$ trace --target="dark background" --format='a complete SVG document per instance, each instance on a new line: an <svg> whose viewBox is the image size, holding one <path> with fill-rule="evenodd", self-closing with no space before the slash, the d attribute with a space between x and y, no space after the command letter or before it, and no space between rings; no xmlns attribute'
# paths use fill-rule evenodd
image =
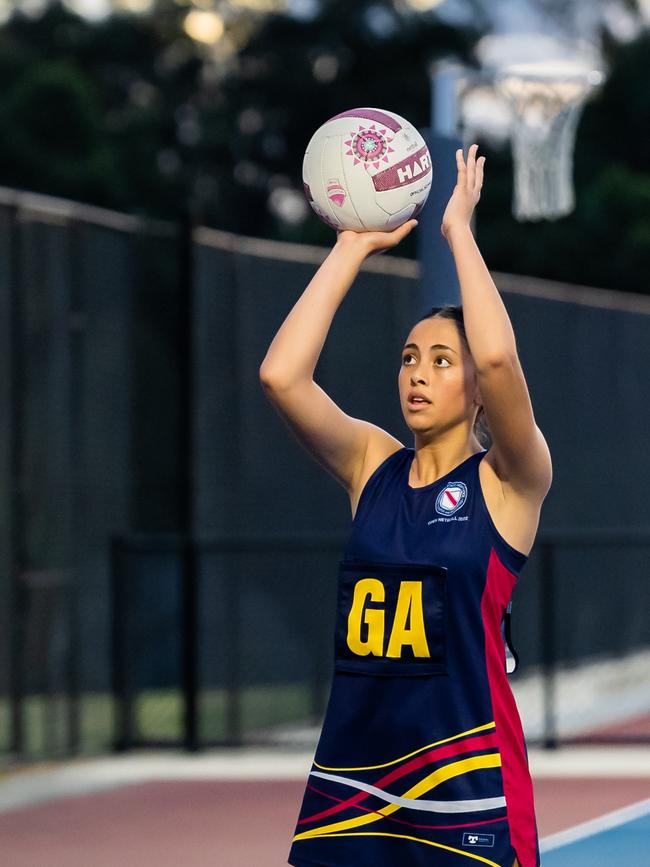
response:
<svg viewBox="0 0 650 867"><path fill-rule="evenodd" d="M444 55L471 62L471 49L491 25L486 4L465 2L472 26L443 24L437 16L406 14L404 3L353 1L320 3L320 15L306 20L240 12L229 19L230 54L211 53L181 29L190 4L159 0L148 15L118 14L95 23L47 3L41 13L16 12L0 27L0 755L20 758L105 751L114 744L119 718L110 690L115 686L117 646L123 684L130 685L133 739L178 744L183 737L182 689L189 683L182 662L183 571L181 537L192 530L197 556L199 733L203 742L250 741L276 723L304 726L322 713L332 660L334 569L351 516L345 492L298 445L264 397L257 371L274 333L330 248L334 233L307 211L288 222L274 204L279 192L297 196L304 208L300 168L305 145L318 124L355 104L391 108L425 130L430 125L428 63ZM626 43L602 32L610 77L587 106L577 132L575 212L557 222L519 223L511 216L512 166L508 148L485 148L486 180L477 217L478 240L512 320L539 427L548 438L555 480L542 510L540 534L512 598L521 678L558 667L620 662L615 675L638 703L648 676L637 667L648 646L647 548L650 545L650 469L647 458L650 299L646 298L650 246L649 109L647 29ZM399 408L396 382L400 344L421 310L426 289L418 280L416 240L367 263L340 308L316 370L317 379L343 410L379 424L406 443L410 437ZM610 545L595 547L594 538L559 548L558 533L589 529ZM542 541L554 537L552 584ZM646 530L640 547L615 534ZM129 550L119 563L112 557L116 536ZM355 366L349 364L349 347L364 342ZM593 708L593 692L584 690L585 715ZM385 12L383 32L369 25Z"/></svg>
<svg viewBox="0 0 650 867"><path fill-rule="evenodd" d="M0 30L0 184L62 196L133 213L179 219L190 209L200 223L247 235L330 245L333 232L310 213L293 223L283 220L269 204L277 189L301 193L302 156L310 136L328 117L356 106L371 105L395 111L422 129L431 125L428 65L438 57L453 57L470 66L475 43L493 26L490 3L456 0L466 14L453 27L432 13L418 15L396 0L322 0L312 21L281 14L255 14L243 7L228 18L228 36L237 50L226 56L212 53L185 34L182 25L191 3L157 0L148 15L119 13L95 23L75 15L55 1L39 16L16 12ZM575 177L577 204L575 213L554 222L518 223L511 216L512 166L509 146L497 148L479 137L480 150L487 155L486 176L477 228L479 242L490 268L599 287L647 293L650 262L650 176L648 172L650 131L650 34L643 28L632 41L618 42L603 24L595 36L601 43L608 80L585 108L577 134ZM543 0L537 3L556 28L567 28L567 5ZM414 237L400 247L399 255L416 258ZM214 2L211 6L224 12L228 4Z"/></svg>

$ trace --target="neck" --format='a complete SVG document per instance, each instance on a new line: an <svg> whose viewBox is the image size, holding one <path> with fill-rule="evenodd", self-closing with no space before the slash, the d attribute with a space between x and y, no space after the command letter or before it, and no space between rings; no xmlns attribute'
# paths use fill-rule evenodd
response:
<svg viewBox="0 0 650 867"><path fill-rule="evenodd" d="M410 469L409 482L412 486L423 486L431 483L445 475L462 462L475 453L483 449L473 433L469 438L450 438L446 440L439 438L434 442L422 441L416 434L415 441L415 455Z"/></svg>

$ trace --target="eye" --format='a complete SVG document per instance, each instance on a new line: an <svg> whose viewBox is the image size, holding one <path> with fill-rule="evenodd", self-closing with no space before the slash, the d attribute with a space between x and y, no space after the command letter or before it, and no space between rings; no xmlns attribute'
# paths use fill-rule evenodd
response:
<svg viewBox="0 0 650 867"><path fill-rule="evenodd" d="M447 362L447 364L443 366L450 366L450 363L448 359L442 356L438 356L436 359L436 363L438 361L443 361ZM437 365L440 366L442 365Z"/></svg>
<svg viewBox="0 0 650 867"><path fill-rule="evenodd" d="M403 355L402 360L403 363L406 364L408 358L414 358L415 356L411 353L407 353Z"/></svg>

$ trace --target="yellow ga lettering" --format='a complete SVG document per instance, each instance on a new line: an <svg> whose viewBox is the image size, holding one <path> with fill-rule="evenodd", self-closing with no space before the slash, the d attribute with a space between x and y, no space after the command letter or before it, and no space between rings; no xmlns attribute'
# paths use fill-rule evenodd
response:
<svg viewBox="0 0 650 867"><path fill-rule="evenodd" d="M347 644L351 651L358 655L367 655L382 656L385 636L385 612L383 608L367 608L368 601L384 603L385 599L385 588L381 581L375 578L363 578L356 582L354 590L353 599L348 617ZM404 645L411 645L414 657L431 657L425 631L422 598L422 581L400 581L395 614L386 653L387 657L400 658ZM367 625L367 639L362 641L361 634L362 623Z"/></svg>

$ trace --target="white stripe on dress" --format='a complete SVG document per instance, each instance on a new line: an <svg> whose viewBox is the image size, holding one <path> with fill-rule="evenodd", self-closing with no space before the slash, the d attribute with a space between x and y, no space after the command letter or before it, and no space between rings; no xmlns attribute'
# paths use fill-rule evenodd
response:
<svg viewBox="0 0 650 867"><path fill-rule="evenodd" d="M317 771L311 771L310 775L327 779L347 785L353 788L365 791L387 802L411 809L426 811L446 813L458 813L491 810L501 808L506 806L505 796L470 800L441 801L437 800L414 799L402 797L388 793L379 788L363 782L349 778Z"/></svg>

